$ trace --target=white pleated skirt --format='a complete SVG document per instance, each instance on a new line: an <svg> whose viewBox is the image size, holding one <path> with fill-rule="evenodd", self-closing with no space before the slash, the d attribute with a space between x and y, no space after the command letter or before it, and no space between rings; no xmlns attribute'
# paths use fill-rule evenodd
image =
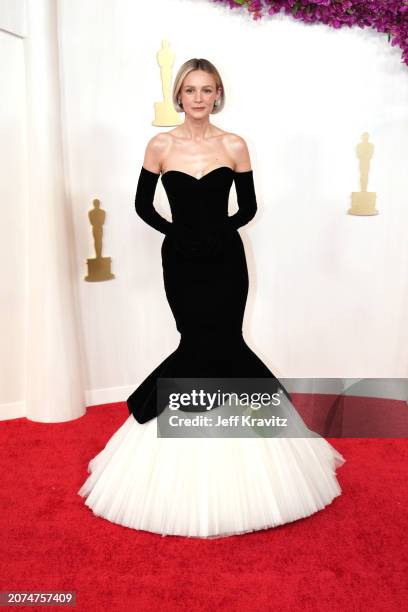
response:
<svg viewBox="0 0 408 612"><path fill-rule="evenodd" d="M96 516L126 527L166 535L208 538L222 537L270 528L307 517L327 506L342 492L336 476L336 470L347 461L327 440L320 436L293 437L215 438L164 438L157 435L157 418L140 425L131 413L101 451L88 464L88 476L78 493Z"/></svg>

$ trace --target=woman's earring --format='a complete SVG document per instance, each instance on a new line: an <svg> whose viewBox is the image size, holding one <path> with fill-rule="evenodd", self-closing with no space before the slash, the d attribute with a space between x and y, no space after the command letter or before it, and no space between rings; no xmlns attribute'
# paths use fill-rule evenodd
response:
<svg viewBox="0 0 408 612"><path fill-rule="evenodd" d="M177 101L179 106L182 108L183 106L180 98L178 98Z"/></svg>

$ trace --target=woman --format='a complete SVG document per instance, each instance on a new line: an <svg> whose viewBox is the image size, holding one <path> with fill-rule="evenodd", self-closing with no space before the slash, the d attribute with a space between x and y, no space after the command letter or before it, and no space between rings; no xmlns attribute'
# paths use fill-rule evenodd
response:
<svg viewBox="0 0 408 612"><path fill-rule="evenodd" d="M204 59L190 59L180 69L174 82L173 101L176 109L185 113L184 123L172 130L157 135L148 142L138 182L135 201L136 212L147 224L165 235L161 250L165 292L181 337L178 348L154 369L127 400L130 416L88 466L89 476L79 491L95 514L122 525L155 533L199 537L219 537L267 528L308 516L329 504L342 492L334 471L346 461L327 441L308 429L293 407L288 392L245 342L241 332L248 289L248 275L244 247L238 230L255 216L257 206L252 169L247 145L242 137L222 130L210 123L209 116L221 111L225 102L224 88L220 75L212 63ZM244 382L249 390L254 380L267 383L279 400L279 425L289 422L290 428L258 427L258 423L245 428L243 417L259 409L252 400L234 415L230 404L221 400L203 410L192 410L196 416L209 416L210 420L200 421L199 434L182 418L189 408L179 410L177 423L187 423L180 435L170 433L170 394L159 395L159 388L165 379L175 390L194 380L191 390L200 381L224 381L227 387L232 378ZM160 174L171 207L172 223L162 217L153 206L155 191ZM234 181L239 211L228 217L228 197ZM214 433L216 417L223 423L222 434ZM242 425L238 437L231 432L238 421ZM159 418L166 435L158 437Z"/></svg>

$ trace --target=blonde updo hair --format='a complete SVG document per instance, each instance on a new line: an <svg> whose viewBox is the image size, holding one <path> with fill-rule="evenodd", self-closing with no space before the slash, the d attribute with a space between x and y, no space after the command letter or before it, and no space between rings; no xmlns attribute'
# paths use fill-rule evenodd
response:
<svg viewBox="0 0 408 612"><path fill-rule="evenodd" d="M213 107L211 114L215 114L219 112L223 109L225 102L225 97L224 88L220 74L214 65L208 60L201 58L192 58L184 63L179 69L174 81L172 98L174 106L177 112L183 112L183 108L178 103L178 98L183 81L189 73L195 70L202 70L212 75L215 79L217 90L221 86L221 93L218 105Z"/></svg>

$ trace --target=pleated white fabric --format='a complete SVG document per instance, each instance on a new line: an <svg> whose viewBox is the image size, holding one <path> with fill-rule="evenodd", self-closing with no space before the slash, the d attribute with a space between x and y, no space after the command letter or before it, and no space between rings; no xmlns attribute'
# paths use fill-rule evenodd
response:
<svg viewBox="0 0 408 612"><path fill-rule="evenodd" d="M162 438L157 436L157 418L140 425L131 414L112 436L102 451L88 463L88 477L78 492L93 513L110 521L127 527L167 535L209 538L228 536L273 527L309 516L331 503L342 492L336 477L336 469L345 463L344 457L323 437L288 438L284 437L228 438Z"/></svg>

